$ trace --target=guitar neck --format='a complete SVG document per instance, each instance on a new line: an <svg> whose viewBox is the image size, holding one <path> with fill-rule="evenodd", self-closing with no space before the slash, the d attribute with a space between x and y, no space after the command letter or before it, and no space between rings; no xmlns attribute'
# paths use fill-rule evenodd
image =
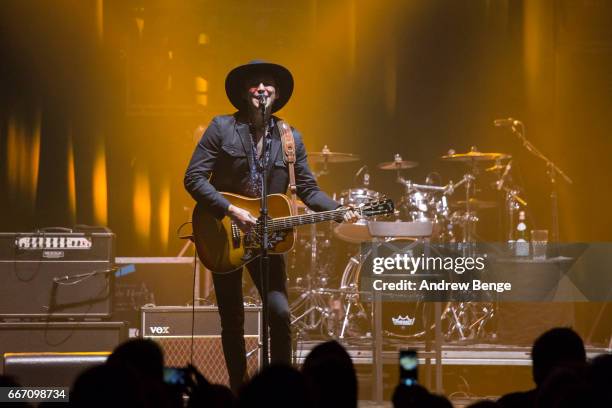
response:
<svg viewBox="0 0 612 408"><path fill-rule="evenodd" d="M334 210L301 215L276 218L269 221L268 229L273 230L284 230L303 225L311 224L320 222L333 220L336 221L342 221L344 215L347 211L346 207Z"/></svg>

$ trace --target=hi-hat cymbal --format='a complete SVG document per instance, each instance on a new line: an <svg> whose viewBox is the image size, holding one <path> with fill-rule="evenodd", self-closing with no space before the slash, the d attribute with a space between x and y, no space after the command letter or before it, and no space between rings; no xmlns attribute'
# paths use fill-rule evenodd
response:
<svg viewBox="0 0 612 408"><path fill-rule="evenodd" d="M489 153L475 151L471 151L466 153L455 153L446 155L441 157L441 159L449 161L471 162L472 161L487 161L502 160L511 158L511 155L506 154L502 153L497 153L487 152Z"/></svg>
<svg viewBox="0 0 612 408"><path fill-rule="evenodd" d="M333 152L328 149L326 145L321 152L312 152L307 155L313 162L320 163L345 163L359 161L360 157L358 155L350 153Z"/></svg>
<svg viewBox="0 0 612 408"><path fill-rule="evenodd" d="M382 170L401 170L413 168L418 166L418 162L413 161L399 160L400 161L383 162L378 164L377 167Z"/></svg>
<svg viewBox="0 0 612 408"><path fill-rule="evenodd" d="M475 209L488 209L497 207L497 202L493 201L485 201L474 198L470 198L470 208ZM466 200L459 200L451 203L451 207L456 208L466 208Z"/></svg>

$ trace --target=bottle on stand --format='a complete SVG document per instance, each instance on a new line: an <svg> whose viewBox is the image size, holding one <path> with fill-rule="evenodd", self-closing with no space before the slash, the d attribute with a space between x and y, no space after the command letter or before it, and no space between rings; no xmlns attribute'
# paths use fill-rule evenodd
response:
<svg viewBox="0 0 612 408"><path fill-rule="evenodd" d="M515 256L525 257L529 256L530 246L527 235L527 226L526 222L525 211L521 210L518 215L518 221L515 230Z"/></svg>

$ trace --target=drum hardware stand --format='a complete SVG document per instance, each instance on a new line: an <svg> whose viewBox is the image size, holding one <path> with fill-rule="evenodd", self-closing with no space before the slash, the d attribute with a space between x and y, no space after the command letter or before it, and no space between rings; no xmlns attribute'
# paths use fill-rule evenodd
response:
<svg viewBox="0 0 612 408"><path fill-rule="evenodd" d="M471 245L474 244L475 230L475 225L478 220L476 213L472 209L470 200L475 190L475 180L477 172L476 161L472 159L471 164L471 172L464 175L465 185L465 199L466 201L464 230L463 243L470 246L470 254L472 254L472 249Z"/></svg>
<svg viewBox="0 0 612 408"><path fill-rule="evenodd" d="M503 191L504 195L506 215L507 225L507 240L511 242L514 238L514 216L517 210L522 207L527 207L527 202L518 195L519 191L517 188L512 188L507 186L507 178L510 173L512 166L512 160L510 160L504 167L498 161L495 167L499 169L504 168L503 173L498 172L499 178L495 183L495 188L499 191Z"/></svg>
<svg viewBox="0 0 612 408"><path fill-rule="evenodd" d="M306 287L302 294L290 305L290 310L293 316L299 310L304 310L301 314L293 318L291 324L300 324L299 330L304 331L313 330L322 324L322 322L328 313L328 306L325 301L324 294L317 290L313 281L318 274L317 269L318 252L317 247L317 226L313 222L310 226L311 260L310 271L306 278ZM318 312L319 316L315 316Z"/></svg>
<svg viewBox="0 0 612 408"><path fill-rule="evenodd" d="M340 285L340 293L344 296L345 306L344 316L342 320L342 324L338 338L340 339L344 339L351 315L351 307L362 309L356 313L365 312L359 300L360 294L358 284L355 283L359 281L359 270L356 266L361 265L370 252L365 255L358 254L359 259L354 256L350 258L348 263L342 275L342 279ZM357 272L350 273L350 271L355 271Z"/></svg>
<svg viewBox="0 0 612 408"><path fill-rule="evenodd" d="M358 277L349 276L346 280L345 278L347 269L351 268L352 266L360 264L361 260L356 259L354 256L350 258L349 263L345 268L345 272L343 273L340 288L341 291L345 292L345 300L346 304L345 308L345 312L339 337L340 339L344 339L344 335L349 323L349 318L351 310L351 306L358 298L358 294L354 292L360 290L352 284L348 282L358 282ZM363 255L359 255L360 259Z"/></svg>
<svg viewBox="0 0 612 408"><path fill-rule="evenodd" d="M357 307L358 295L359 294L351 293L346 297L346 305L344 317L342 323L341 330L339 335L339 339L344 339L346 330L348 329L349 319L351 315L351 305L355 304L355 307Z"/></svg>
<svg viewBox="0 0 612 408"><path fill-rule="evenodd" d="M314 172L315 179L321 176L324 176L329 174L328 165L328 155L330 154L330 150L327 145L324 145L324 146L321 153L322 153L324 158L323 160L323 164L322 169L317 172Z"/></svg>
<svg viewBox="0 0 612 408"><path fill-rule="evenodd" d="M403 160L400 154L396 153L394 156L394 162L398 164L398 165L395 171L396 171L396 179L401 182L401 180L403 180L400 173L401 169L399 165L402 161Z"/></svg>
<svg viewBox="0 0 612 408"><path fill-rule="evenodd" d="M446 336L449 340L451 338L453 331L457 332L461 341L479 337L485 324L494 316L494 307L488 303L474 302L460 302L456 304L450 303L443 315L450 315L451 323L447 329ZM476 160L471 160L470 166L472 170L465 174L460 182L453 185L451 181L447 187L447 189L451 195L460 184L465 184L465 212L462 218L463 228L462 250L464 256L475 256L475 243L476 233L475 229L478 218L476 212L472 210L471 199L476 188L475 181L477 173ZM473 322L469 322L472 316L474 308L481 309L482 314ZM464 322L467 317L469 323ZM474 146L471 151L475 151Z"/></svg>
<svg viewBox="0 0 612 408"><path fill-rule="evenodd" d="M369 187L370 179L370 175L368 170L369 170L367 165L364 165L357 171L353 177L353 184L357 185L356 181L358 176L359 177L363 172L363 175L361 181L361 186L367 188Z"/></svg>
<svg viewBox="0 0 612 408"><path fill-rule="evenodd" d="M450 303L442 315L441 319L449 318L451 322L445 334L446 340L452 340L452 336L453 332L457 332L459 341L464 341L478 338L482 336L482 331L485 325L495 314L495 309L493 303L489 302L460 302L456 304ZM470 320L474 317L476 313L480 314L474 322Z"/></svg>

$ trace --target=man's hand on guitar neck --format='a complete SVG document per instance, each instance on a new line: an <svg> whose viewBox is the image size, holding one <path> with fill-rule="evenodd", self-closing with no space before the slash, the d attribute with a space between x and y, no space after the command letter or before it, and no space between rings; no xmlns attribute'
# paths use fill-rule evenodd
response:
<svg viewBox="0 0 612 408"><path fill-rule="evenodd" d="M227 210L227 214L236 224L244 233L248 233L251 229L257 222L257 218L256 218L248 211L242 208L230 204Z"/></svg>
<svg viewBox="0 0 612 408"><path fill-rule="evenodd" d="M343 217L344 222L353 223L357 222L360 218L358 213L354 207L355 206L350 205L348 206L349 210L349 211L346 212Z"/></svg>
<svg viewBox="0 0 612 408"><path fill-rule="evenodd" d="M251 229L257 222L257 218L253 216L250 212L242 208L230 204L227 210L227 214L236 224L244 233L248 233ZM349 206L349 210L344 214L343 219L344 222L353 223L360 219L358 212L354 208L353 206Z"/></svg>

